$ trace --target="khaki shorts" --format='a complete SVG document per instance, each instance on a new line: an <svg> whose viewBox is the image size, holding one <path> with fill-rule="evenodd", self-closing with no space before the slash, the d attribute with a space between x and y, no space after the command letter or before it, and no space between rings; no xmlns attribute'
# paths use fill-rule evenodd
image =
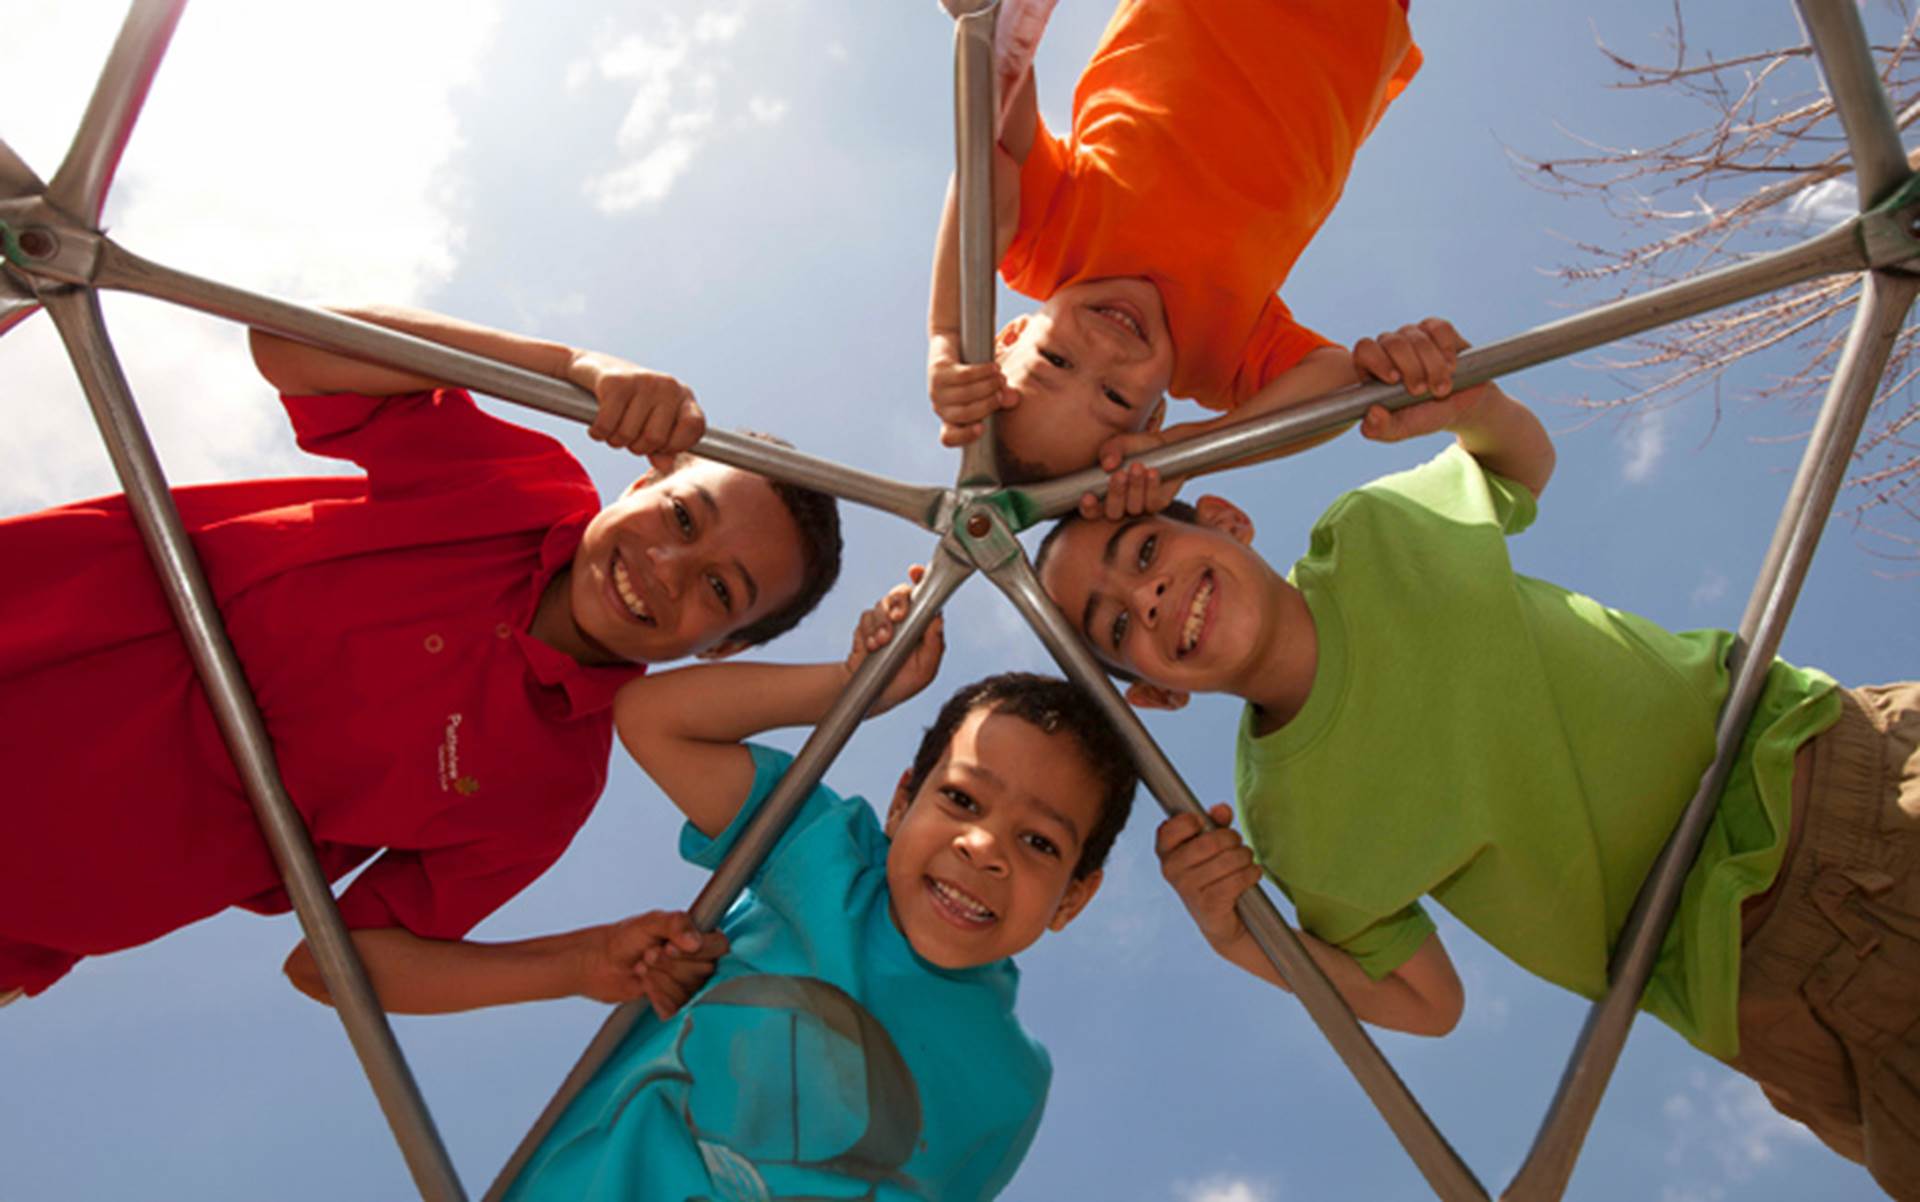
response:
<svg viewBox="0 0 1920 1202"><path fill-rule="evenodd" d="M1777 1110L1804 1123L1835 1151L1866 1166L1883 1189L1901 1202L1920 1202L1920 682L1843 691L1843 712L1835 726L1809 743L1795 793L1807 797L1797 841L1766 904L1772 907L1743 945L1739 1013L1741 1049L1733 1066L1757 1080Z"/></svg>

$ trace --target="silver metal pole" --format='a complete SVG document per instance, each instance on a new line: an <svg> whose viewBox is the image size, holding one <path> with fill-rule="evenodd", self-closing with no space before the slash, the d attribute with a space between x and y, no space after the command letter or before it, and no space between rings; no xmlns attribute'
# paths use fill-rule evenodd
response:
<svg viewBox="0 0 1920 1202"><path fill-rule="evenodd" d="M1795 0L1845 132L1859 185L1860 209L1865 212L1891 195L1911 174L1892 108L1874 65L1857 6L1850 0Z"/></svg>
<svg viewBox="0 0 1920 1202"><path fill-rule="evenodd" d="M69 151L47 190L49 202L90 227L97 227L105 196L150 86L187 0L135 0L100 76Z"/></svg>
<svg viewBox="0 0 1920 1202"><path fill-rule="evenodd" d="M886 646L863 662L826 716L822 719L690 907L690 917L701 930L714 929L791 822L800 807L952 593L974 570L960 558L943 550L915 589L909 614ZM504 1197L562 1114L636 1024L648 1013L644 1003L632 1002L615 1007L494 1180L482 1202L495 1202Z"/></svg>
<svg viewBox="0 0 1920 1202"><path fill-rule="evenodd" d="M464 1193L341 920L303 822L283 789L269 740L203 574L106 333L94 291L60 289L49 292L43 300L68 349L220 728L238 769L336 1009L424 1198L462 1200Z"/></svg>
<svg viewBox="0 0 1920 1202"><path fill-rule="evenodd" d="M158 298L339 352L400 367L585 424L592 423L597 409L591 394L566 381L508 365L345 316L256 294L144 260L105 238L98 238L98 256L90 282ZM710 430L693 449L696 454L893 513L929 529L949 502L949 489L911 485L730 432Z"/></svg>
<svg viewBox="0 0 1920 1202"><path fill-rule="evenodd" d="M1263 953L1288 982L1315 1023L1345 1063L1437 1195L1449 1202L1485 1202L1487 1191L1433 1123L1261 887L1255 886L1239 897L1235 908ZM1143 780L1168 814L1193 813L1210 827L1211 819L1136 715L1117 692L1078 635L1043 592L1032 569L1011 533L997 523L988 539L1003 539L1015 549L983 569L1025 618L1068 677L1093 698L1130 744Z"/></svg>
<svg viewBox="0 0 1920 1202"><path fill-rule="evenodd" d="M1716 731L1716 756L1642 887L1609 965L1609 991L1590 1011L1531 1151L1503 1197L1518 1202L1550 1202L1561 1197L1626 1038L1662 943L1762 689L1889 356L1920 282L1904 275L1876 271L1867 275L1864 293L1826 401L1779 522L1767 559L1773 568L1757 580L1732 656L1732 678Z"/></svg>
<svg viewBox="0 0 1920 1202"><path fill-rule="evenodd" d="M1646 293L1607 304L1465 352L1458 359L1454 380L1462 387L1492 379L1814 277L1869 267L1862 245L1858 218L1795 246ZM1141 456L1138 460L1172 478L1223 466L1359 419L1373 403L1396 409L1419 400L1393 384L1354 386L1259 419L1233 425ZM1022 518L1032 522L1072 510L1085 492L1103 493L1107 477L1095 468L1023 488Z"/></svg>
<svg viewBox="0 0 1920 1202"><path fill-rule="evenodd" d="M994 32L999 0L991 1L955 18L955 99L956 161L955 184L959 241L959 288L961 358L966 363L987 363L993 359L996 265L994 251L996 243L992 181L997 108L995 102ZM963 485L991 485L999 482L995 452L997 421L991 413L984 421L984 434L964 449L958 480Z"/></svg>

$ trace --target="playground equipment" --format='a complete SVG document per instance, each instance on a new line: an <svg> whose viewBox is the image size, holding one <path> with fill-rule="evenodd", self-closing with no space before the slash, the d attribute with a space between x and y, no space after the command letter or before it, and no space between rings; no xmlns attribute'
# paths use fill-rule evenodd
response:
<svg viewBox="0 0 1920 1202"><path fill-rule="evenodd" d="M342 925L302 824L280 785L270 746L117 361L97 303L100 288L136 292L322 346L397 365L585 424L596 415L592 397L571 385L329 313L249 293L138 258L99 232L104 197L185 0L135 0L65 160L47 184L0 142L0 334L44 307L66 345L335 1004L424 1198L466 1197ZM1647 880L1612 958L1610 992L1591 1010L1531 1151L1501 1198L1550 1201L1564 1192L1751 711L1782 635L1896 335L1920 286L1920 181L1910 169L1854 7L1845 0L1797 0L1851 147L1863 211L1799 245L1536 328L1462 354L1454 378L1469 386L1817 276L1867 272L1850 337L1738 630L1731 688L1717 727L1717 756ZM991 426L964 454L953 486L912 485L729 433L708 433L697 453L889 512L932 532L937 542L901 635L865 663L690 910L701 927L715 925L943 603L976 570L997 585L1063 667L1132 739L1146 784L1169 812L1205 811L1040 588L1015 534L1106 486L1096 469L1035 485L1004 488L995 476ZM957 185L961 216L962 354L971 363L990 358L994 324L990 177L997 83L995 29L1003 3L1044 19L1045 2L944 0L955 22ZM1411 1095L1260 888L1239 900L1240 915L1441 1198L1465 1202L1490 1196ZM1391 385L1357 387L1143 457L1168 477L1229 463L1356 419L1375 403L1397 408L1418 400ZM638 1005L616 1009L487 1196L502 1194L565 1103L640 1016Z"/></svg>

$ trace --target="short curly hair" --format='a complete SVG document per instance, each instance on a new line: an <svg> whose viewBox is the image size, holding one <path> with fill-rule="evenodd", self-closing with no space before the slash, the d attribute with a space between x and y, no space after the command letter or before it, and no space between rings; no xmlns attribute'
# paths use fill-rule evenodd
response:
<svg viewBox="0 0 1920 1202"><path fill-rule="evenodd" d="M1024 672L1010 672L989 676L959 689L946 701L920 741L905 786L908 798L915 796L949 746L962 721L977 708L1020 718L1047 734L1065 733L1072 738L1102 789L1099 818L1084 840L1072 875L1079 880L1102 868L1113 844L1128 821L1139 778L1131 747L1088 694L1062 678Z"/></svg>

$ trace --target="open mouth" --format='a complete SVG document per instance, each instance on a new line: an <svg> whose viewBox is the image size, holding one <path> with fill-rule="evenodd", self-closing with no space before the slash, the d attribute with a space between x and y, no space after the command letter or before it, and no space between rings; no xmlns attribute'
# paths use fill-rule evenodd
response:
<svg viewBox="0 0 1920 1202"><path fill-rule="evenodd" d="M992 924L997 917L996 912L964 890L948 882L930 876L925 878L927 891L936 911L953 924L964 929L980 929Z"/></svg>
<svg viewBox="0 0 1920 1202"><path fill-rule="evenodd" d="M1176 648L1176 658L1184 658L1196 648L1209 622L1217 584L1210 569L1204 572L1192 596L1185 619L1180 630Z"/></svg>
<svg viewBox="0 0 1920 1202"><path fill-rule="evenodd" d="M611 577L615 592L624 607L634 619L646 625L656 625L655 619L636 589L630 569L616 549L612 556Z"/></svg>
<svg viewBox="0 0 1920 1202"><path fill-rule="evenodd" d="M1118 328L1135 339L1143 343L1148 341L1139 315L1129 306L1117 303L1090 306L1090 311Z"/></svg>

